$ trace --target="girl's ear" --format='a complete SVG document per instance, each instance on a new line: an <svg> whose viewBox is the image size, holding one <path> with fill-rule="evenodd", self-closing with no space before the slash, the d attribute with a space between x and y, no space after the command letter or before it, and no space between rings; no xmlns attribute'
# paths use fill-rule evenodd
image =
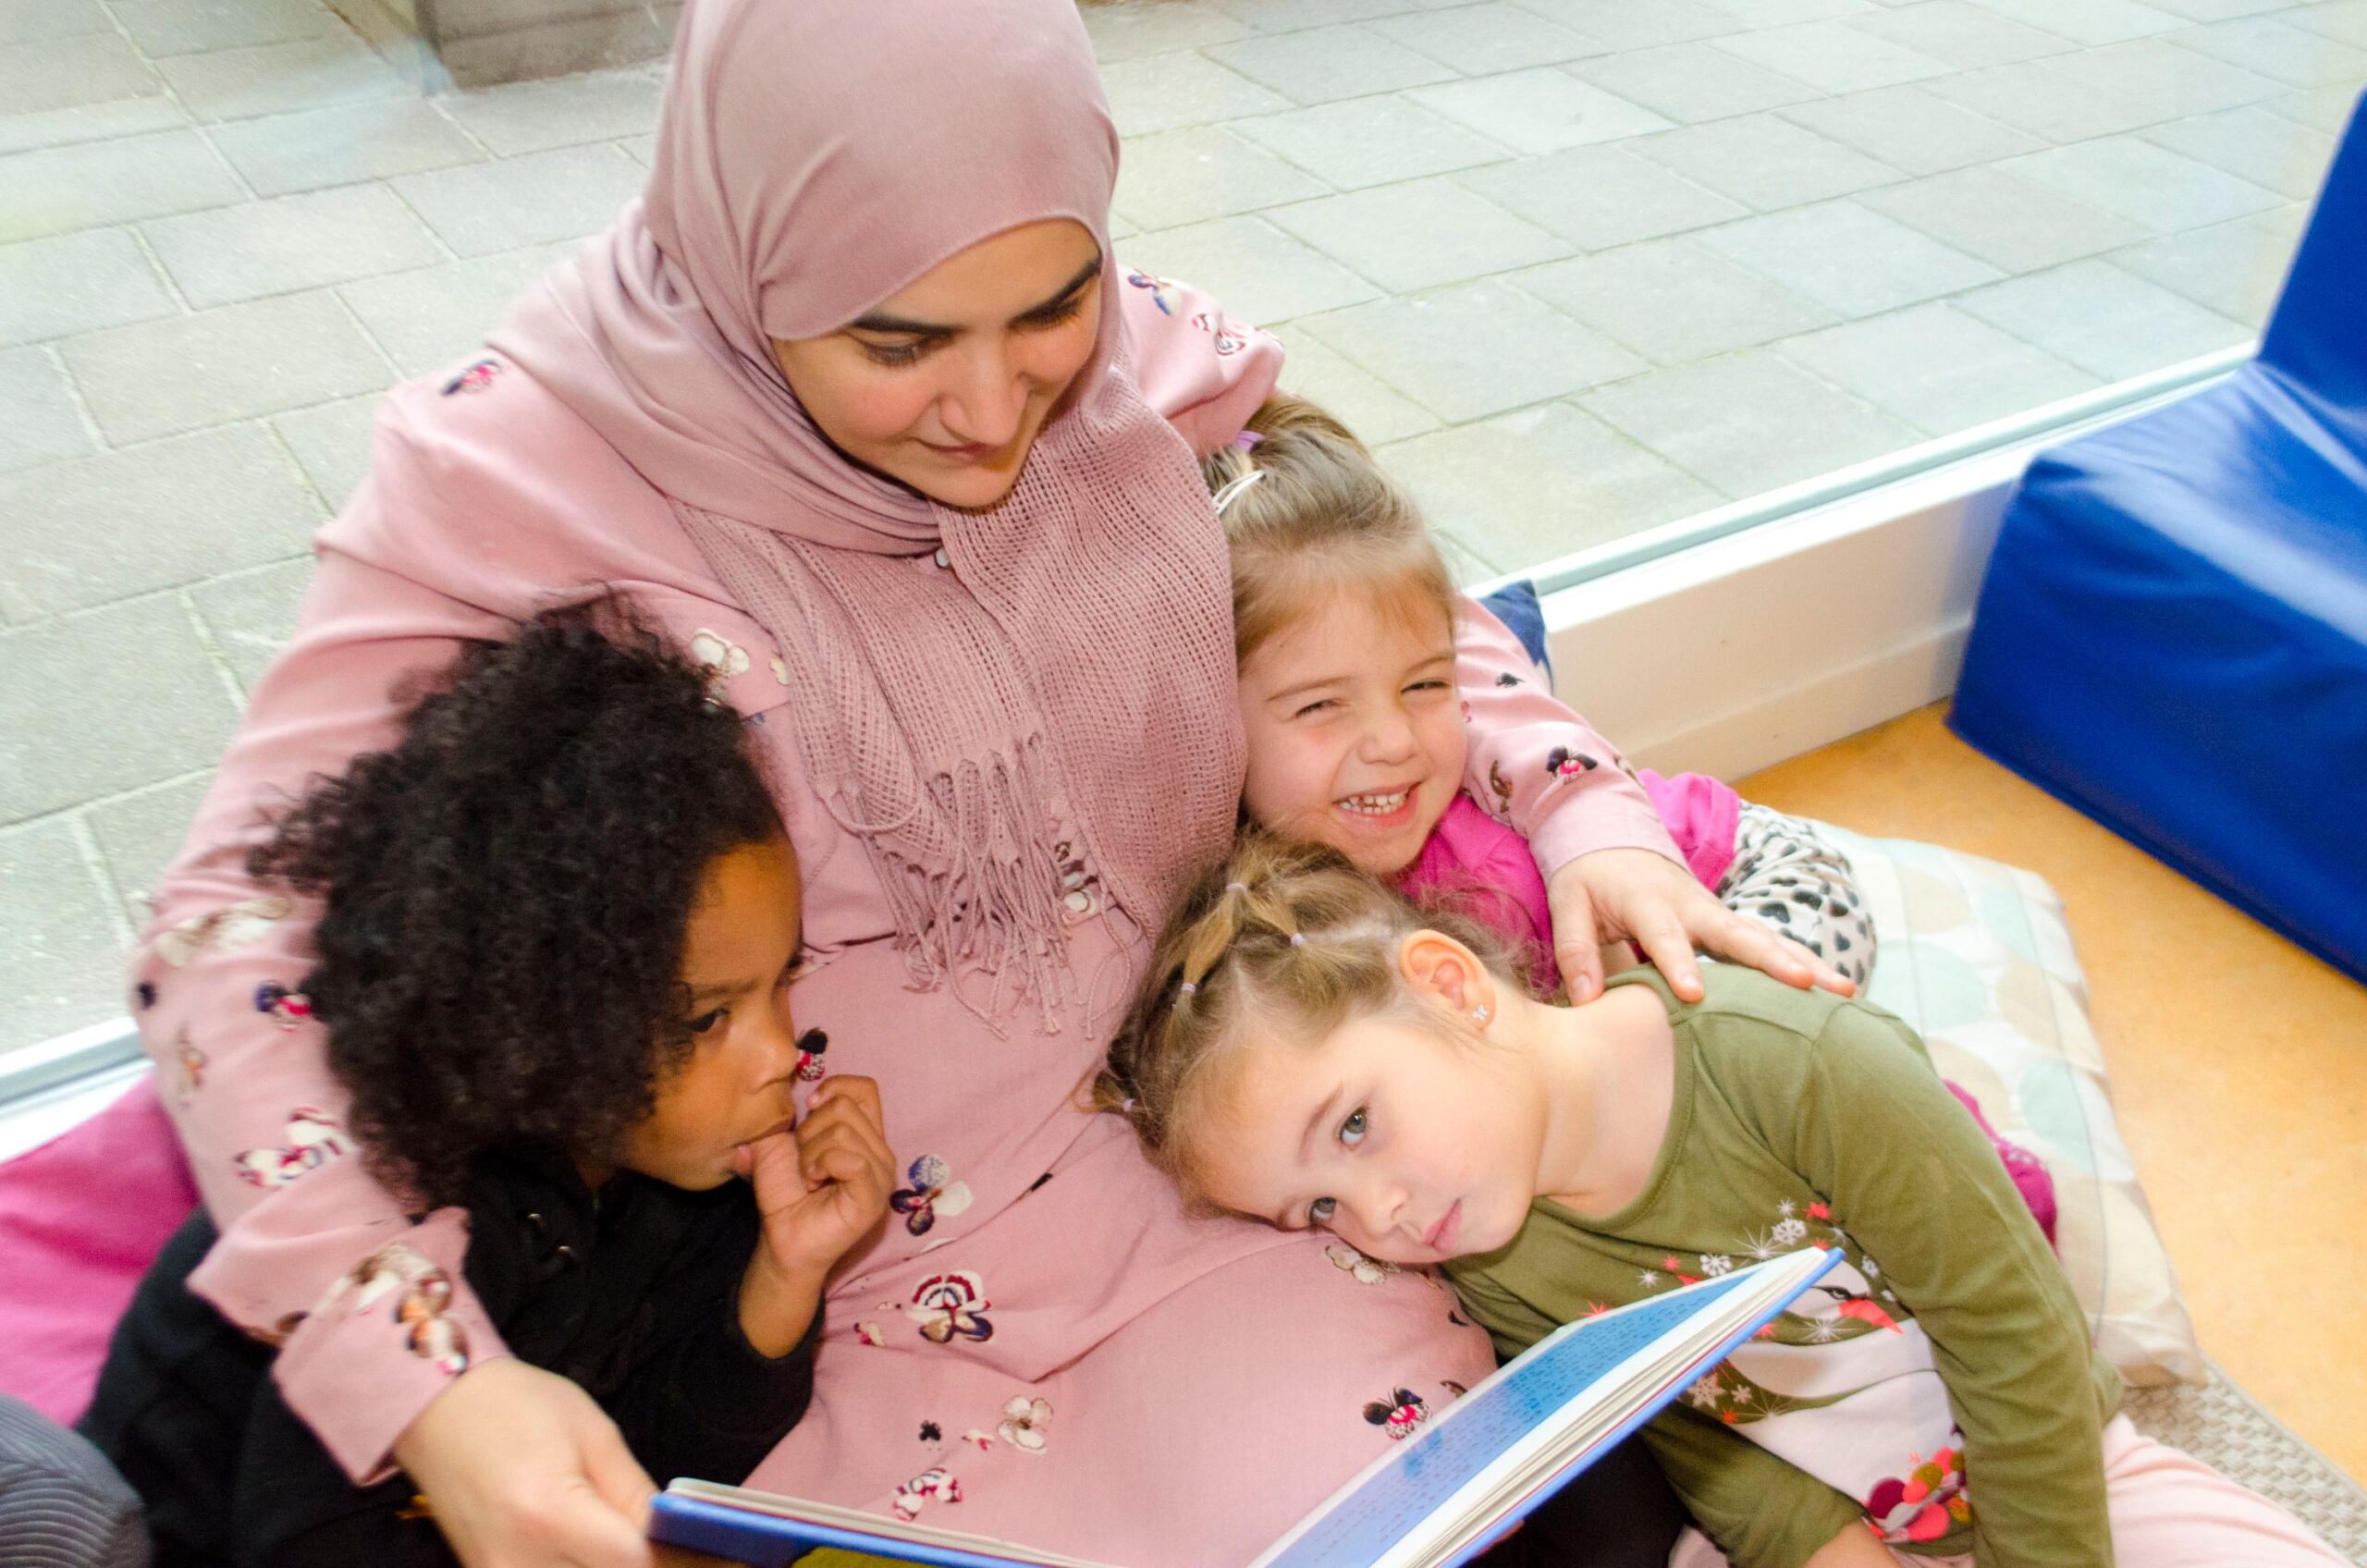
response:
<svg viewBox="0 0 2367 1568"><path fill-rule="evenodd" d="M1496 1001L1494 978L1467 946L1442 933L1426 929L1412 933L1402 941L1397 961L1402 978L1417 994L1441 1003L1454 1013L1476 1016L1482 1011L1492 1017Z"/></svg>

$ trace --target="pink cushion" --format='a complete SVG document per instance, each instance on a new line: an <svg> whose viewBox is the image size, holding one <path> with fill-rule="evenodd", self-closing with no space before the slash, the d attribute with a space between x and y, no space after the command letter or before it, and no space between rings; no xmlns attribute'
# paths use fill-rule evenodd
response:
<svg viewBox="0 0 2367 1568"><path fill-rule="evenodd" d="M0 1166L0 1390L16 1395L58 1422L71 1424L87 1405L115 1325L151 1261L198 1199L176 1132L145 1078L106 1109L64 1134Z"/></svg>

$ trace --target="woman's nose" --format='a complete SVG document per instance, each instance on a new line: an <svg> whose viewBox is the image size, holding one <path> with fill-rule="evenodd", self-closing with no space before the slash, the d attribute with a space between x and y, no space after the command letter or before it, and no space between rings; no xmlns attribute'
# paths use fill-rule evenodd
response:
<svg viewBox="0 0 2367 1568"><path fill-rule="evenodd" d="M1028 379L1000 341L973 344L961 361L959 379L946 393L946 423L950 432L962 440L998 448L1009 443L1018 434L1029 396Z"/></svg>

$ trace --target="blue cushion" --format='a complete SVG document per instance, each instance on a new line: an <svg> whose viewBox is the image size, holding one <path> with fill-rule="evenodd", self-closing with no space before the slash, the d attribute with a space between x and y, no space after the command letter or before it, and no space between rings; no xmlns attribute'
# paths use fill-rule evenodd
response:
<svg viewBox="0 0 2367 1568"><path fill-rule="evenodd" d="M1515 634L1532 661L1551 676L1551 668L1548 653L1542 606L1533 582L1523 579L1480 598L1479 602Z"/></svg>
<svg viewBox="0 0 2367 1568"><path fill-rule="evenodd" d="M1979 601L1952 721L1965 739L2351 974L2367 979L2367 839L2346 818L2367 787L2367 326L2355 280L2367 276L2367 136L2354 116L2258 361L2205 391L2050 451L2034 462L2008 509Z"/></svg>

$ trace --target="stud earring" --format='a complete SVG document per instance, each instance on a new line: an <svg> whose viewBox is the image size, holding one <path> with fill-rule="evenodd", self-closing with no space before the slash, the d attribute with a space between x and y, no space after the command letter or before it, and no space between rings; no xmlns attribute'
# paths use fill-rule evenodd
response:
<svg viewBox="0 0 2367 1568"><path fill-rule="evenodd" d="M1488 1022L1490 1015L1490 1009L1483 1005L1473 1009L1471 1012L1472 1018L1478 1023L1484 1025Z"/></svg>

